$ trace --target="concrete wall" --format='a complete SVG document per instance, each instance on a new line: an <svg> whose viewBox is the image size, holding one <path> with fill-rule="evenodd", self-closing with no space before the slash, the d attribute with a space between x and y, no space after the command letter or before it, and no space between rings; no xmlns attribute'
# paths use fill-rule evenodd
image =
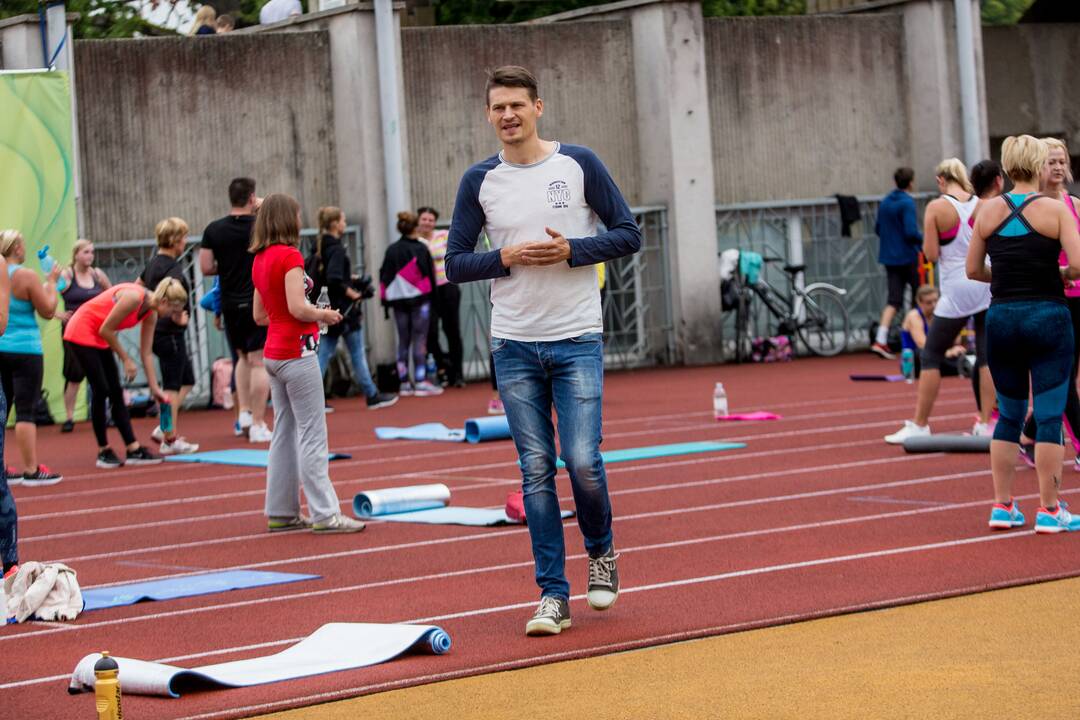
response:
<svg viewBox="0 0 1080 720"><path fill-rule="evenodd" d="M591 146L606 164L630 204L641 200L638 166L638 139L634 117L634 73L630 27L624 20L568 24L404 28L401 33L412 197L417 204L433 206L449 216L462 173L472 164L499 152L498 141L484 114L485 70L506 64L524 65L537 74L545 108L539 125L541 137Z"/></svg>
<svg viewBox="0 0 1080 720"><path fill-rule="evenodd" d="M255 36L238 34L220 37L103 41L85 41L76 43L77 89L80 100L79 129L81 138L86 236L103 243L152 236L155 222L174 214L187 220L194 234L228 210L227 185L234 176L254 176L260 195L276 191L290 193L300 201L308 225L319 205L338 202L329 42L325 32Z"/></svg>
<svg viewBox="0 0 1080 720"><path fill-rule="evenodd" d="M904 68L903 23L898 14L860 16L735 19L705 19L705 43L709 85L716 198L719 203L828 196L835 193L868 194L888 191L894 167L912 163L912 138L907 113L907 81Z"/></svg>
<svg viewBox="0 0 1080 720"><path fill-rule="evenodd" d="M1080 97L1072 89L1072 79L1080 75L1080 24L1023 24L1009 27L988 27L983 29L983 42L985 55L990 136L998 141L1009 135L1024 133L1040 136L1052 135L1064 137L1073 154L1080 154ZM995 156L1000 155L1000 147L992 147Z"/></svg>

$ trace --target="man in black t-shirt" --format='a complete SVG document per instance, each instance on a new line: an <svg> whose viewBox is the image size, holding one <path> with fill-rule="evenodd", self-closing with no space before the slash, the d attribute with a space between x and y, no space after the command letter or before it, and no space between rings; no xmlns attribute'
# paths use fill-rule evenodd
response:
<svg viewBox="0 0 1080 720"><path fill-rule="evenodd" d="M229 185L230 211L228 215L209 224L204 231L200 251L200 266L204 275L220 275L221 305L226 337L238 357L235 375L239 409L238 434L247 434L251 442L269 442L272 437L264 419L269 392L268 378L263 363L263 349L266 338L266 329L255 324L252 312L254 289L251 273L254 257L248 250L260 199L255 196L255 181L249 178L235 178Z"/></svg>

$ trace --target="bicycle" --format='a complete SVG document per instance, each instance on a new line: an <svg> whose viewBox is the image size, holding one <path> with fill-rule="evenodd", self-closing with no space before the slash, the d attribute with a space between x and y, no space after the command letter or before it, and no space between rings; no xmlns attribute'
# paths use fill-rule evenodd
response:
<svg viewBox="0 0 1080 720"><path fill-rule="evenodd" d="M802 287L806 265L782 265L788 278L789 292L785 293L760 280L748 284L737 270L732 278L736 294L736 334L735 338L736 362L750 361L754 336L753 326L756 322L753 304L754 296L758 298L776 321L776 332L770 334L797 337L810 353L824 357L834 356L845 350L850 332L850 321L843 298L848 291L829 283L818 282ZM764 263L784 263L783 258L763 257Z"/></svg>

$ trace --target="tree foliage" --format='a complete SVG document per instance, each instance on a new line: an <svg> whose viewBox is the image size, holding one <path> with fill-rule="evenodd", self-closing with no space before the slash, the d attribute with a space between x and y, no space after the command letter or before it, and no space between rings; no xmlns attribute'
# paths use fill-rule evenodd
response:
<svg viewBox="0 0 1080 720"><path fill-rule="evenodd" d="M553 14L607 3L611 0L557 0L508 2L500 0L438 0L436 7L437 25L511 23L525 21ZM805 12L805 0L703 0L703 13L707 16L800 14Z"/></svg>
<svg viewBox="0 0 1080 720"><path fill-rule="evenodd" d="M982 21L984 25L1004 25L1015 24L1023 14L1032 4L1034 0L982 0Z"/></svg>
<svg viewBox="0 0 1080 720"><path fill-rule="evenodd" d="M73 27L75 39L94 38L112 38L174 34L172 31L149 22L140 15L143 4L147 5L158 0L143 0L143 2L131 2L123 0L66 0L66 11L80 14ZM39 10L39 0L4 0L0 6L0 18L26 14L37 14ZM161 0L164 4L169 4L169 0Z"/></svg>

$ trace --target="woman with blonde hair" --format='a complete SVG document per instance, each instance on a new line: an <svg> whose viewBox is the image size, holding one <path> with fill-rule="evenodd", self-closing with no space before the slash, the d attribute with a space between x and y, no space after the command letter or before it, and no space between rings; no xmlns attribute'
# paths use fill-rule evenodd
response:
<svg viewBox="0 0 1080 720"><path fill-rule="evenodd" d="M968 246L972 231L969 221L981 200L974 193L965 165L958 158L947 158L938 165L935 174L941 196L928 204L924 215L923 252L928 261L937 263L940 282L940 298L933 309L925 344L920 353L921 370L914 418L906 421L902 429L884 438L890 444L902 444L908 437L930 436L929 418L939 392L943 367L959 333L966 327L970 319L974 320L976 343L976 359L972 380L979 417L972 430L972 435L987 436L991 433L989 423L994 404L994 386L986 364L985 319L991 293L987 285L967 278L965 268Z"/></svg>
<svg viewBox="0 0 1080 720"><path fill-rule="evenodd" d="M34 409L41 392L44 367L41 335L35 314L48 321L54 316L58 302L56 283L62 268L55 264L43 283L35 271L22 267L26 257L26 246L23 236L16 230L0 231L0 253L6 260L10 286L9 320L7 330L0 338L0 376L8 407L14 406L16 414L15 438L21 460L21 474L5 470L9 484L50 485L61 481L63 477L37 461Z"/></svg>
<svg viewBox="0 0 1080 720"><path fill-rule="evenodd" d="M173 277L162 279L153 291L135 283L121 283L83 304L70 319L64 333L64 339L72 344L92 391L91 417L98 448L97 467L108 469L125 465L108 445L107 434L106 401L110 402L112 418L125 444L127 465L159 464L164 459L146 449L135 438L124 397L123 389L113 353L121 359L124 379L129 383L135 379L138 368L119 341L118 332L140 325L140 354L146 379L152 396L157 402L169 402L169 398L158 383L152 352L156 322L159 314L173 314L183 311L189 295L182 284Z"/></svg>
<svg viewBox="0 0 1080 720"><path fill-rule="evenodd" d="M160 444L161 455L186 454L197 452L199 446L178 435L178 418L181 405L195 383L192 363L188 353L186 338L190 310L186 304L181 310L168 313L160 313L156 325L152 349L160 364L162 389L169 395L173 426L167 430L158 425L150 436ZM146 287L155 287L166 278L176 279L190 297L190 286L179 260L185 249L189 231L187 223L179 217L171 217L159 222L155 228L158 251L149 262L136 282Z"/></svg>
<svg viewBox="0 0 1080 720"><path fill-rule="evenodd" d="M217 16L216 10L211 5L202 5L196 13L193 24L189 31L189 36L216 34L215 28Z"/></svg>
<svg viewBox="0 0 1080 720"><path fill-rule="evenodd" d="M1062 419L1070 380L1074 343L1071 321L1064 294L1064 280L1080 279L1080 235L1075 218L1062 201L1039 194L1039 185L1049 152L1047 144L1031 136L1007 137L1002 146L1002 165L1015 186L1012 192L986 202L977 216L966 265L969 278L990 284L992 299L986 322L988 358L998 396L999 416L991 445L991 463L996 501L991 510L989 527L1003 529L1022 526L1026 520L1011 495L1015 472L1015 460L1030 392L1033 398L1036 433L1035 456L1041 506L1036 513L1035 532L1052 533L1080 530L1080 517L1074 517L1058 501L1063 454L1061 443ZM1062 268L1058 258L1063 249L1068 263Z"/></svg>
<svg viewBox="0 0 1080 720"><path fill-rule="evenodd" d="M1080 362L1080 285L1066 281L1064 290L1072 322L1074 341L1071 378L1066 399L1064 415L1064 428L1068 434L1076 454L1073 470L1080 471L1080 398L1077 393L1076 384ZM1069 153L1066 144L1058 138L1042 138L1049 151L1040 182L1042 195L1061 201L1080 227L1080 201L1069 193L1067 187L1073 180ZM1022 459L1033 468L1035 461L1034 452L1037 427L1033 416L1029 416L1024 428L1020 446ZM1059 258L1059 265L1064 266L1069 263L1063 251Z"/></svg>
<svg viewBox="0 0 1080 720"><path fill-rule="evenodd" d="M268 327L263 357L270 382L275 421L267 468L266 512L269 532L309 529L316 533L349 533L364 530L364 523L344 515L328 472L329 457L322 377L317 358L321 325L338 325L343 315L333 308L316 308L307 299L312 284L304 269L304 261L300 251L300 207L294 198L283 194L272 194L263 201L256 217L250 251L255 254L251 275L255 288L252 308L256 324ZM302 483L312 518L300 514L299 489Z"/></svg>
<svg viewBox="0 0 1080 720"><path fill-rule="evenodd" d="M76 310L84 303L111 287L111 282L102 270L94 266L94 245L89 239L78 239L73 248L71 265L61 271L61 279L64 289L61 293L64 304L64 311L56 314L64 328ZM79 388L86 376L79 364L74 351L68 342L64 341L63 375L65 380L64 399L66 418L60 431L66 433L74 430L73 414Z"/></svg>

